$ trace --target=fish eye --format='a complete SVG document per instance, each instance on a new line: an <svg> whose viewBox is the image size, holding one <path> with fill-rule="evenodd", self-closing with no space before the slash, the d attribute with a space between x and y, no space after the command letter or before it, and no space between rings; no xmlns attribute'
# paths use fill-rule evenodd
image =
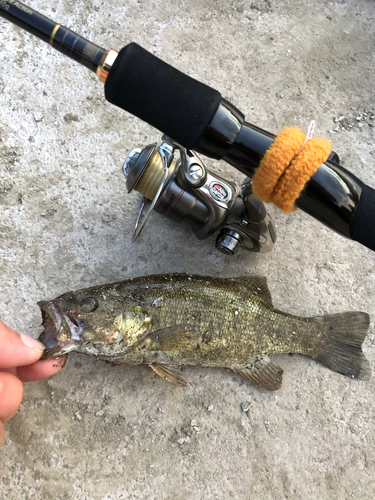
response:
<svg viewBox="0 0 375 500"><path fill-rule="evenodd" d="M82 310L82 311L87 313L92 312L97 309L98 305L98 303L96 299L92 297L87 297L81 301L80 306Z"/></svg>

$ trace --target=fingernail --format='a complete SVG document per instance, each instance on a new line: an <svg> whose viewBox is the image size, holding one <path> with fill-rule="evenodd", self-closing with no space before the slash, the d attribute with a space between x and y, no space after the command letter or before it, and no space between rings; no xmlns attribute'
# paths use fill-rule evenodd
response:
<svg viewBox="0 0 375 500"><path fill-rule="evenodd" d="M63 357L61 363L60 369L63 369L65 366L67 362L68 358L67 354L66 356Z"/></svg>
<svg viewBox="0 0 375 500"><path fill-rule="evenodd" d="M20 334L21 339L26 346L35 350L39 352L43 352L45 350L45 346L41 342L34 338L28 335Z"/></svg>

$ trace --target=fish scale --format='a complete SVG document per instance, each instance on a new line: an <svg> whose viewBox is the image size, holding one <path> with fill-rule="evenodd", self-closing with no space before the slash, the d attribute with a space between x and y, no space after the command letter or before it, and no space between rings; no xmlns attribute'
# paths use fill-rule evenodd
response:
<svg viewBox="0 0 375 500"><path fill-rule="evenodd" d="M174 363L189 364L200 364L201 358L210 366L228 366L228 363L246 363L253 358L262 354L273 354L293 351L303 353L308 351L308 342L301 343L302 332L306 332L308 321L268 310L264 306L264 301L256 297L250 297L244 304L234 300L230 306L227 305L228 292L218 289L217 296L208 301L206 296L204 301L190 290L186 289L181 294L190 300L182 298L178 300L172 297L166 299L158 304L158 312L151 313L157 330L178 324L189 330L191 328L194 335L190 348L182 350L173 349L167 354ZM210 335L210 342L205 342L203 338ZM206 319L200 320L201 315L206 315ZM137 349L142 349L143 343ZM155 344L154 349L159 348Z"/></svg>
<svg viewBox="0 0 375 500"><path fill-rule="evenodd" d="M269 355L281 353L298 353L312 358L335 371L351 377L366 379L371 374L370 366L361 349L369 324L368 314L360 312L350 312L312 318L303 318L274 309L266 279L261 277L215 278L183 274L146 276L70 292L50 301L40 302L45 330L39 339L46 344L45 358L54 357L73 351L89 354L116 364L147 364L159 375L175 385L186 386L180 367L185 365L229 368L251 383L269 391L281 387L283 370L270 360Z"/></svg>

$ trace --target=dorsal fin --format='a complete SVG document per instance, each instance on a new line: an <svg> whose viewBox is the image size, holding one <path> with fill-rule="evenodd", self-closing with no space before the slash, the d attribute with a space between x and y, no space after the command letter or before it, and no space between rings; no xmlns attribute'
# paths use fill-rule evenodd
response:
<svg viewBox="0 0 375 500"><path fill-rule="evenodd" d="M242 284L246 286L248 290L263 299L272 304L272 300L271 295L267 282L267 278L263 276L239 276L241 277L230 278L231 280Z"/></svg>
<svg viewBox="0 0 375 500"><path fill-rule="evenodd" d="M230 367L230 369L254 385L266 390L273 391L279 389L282 384L282 378L283 370L271 362L268 356L260 357L252 359L246 366L237 365Z"/></svg>

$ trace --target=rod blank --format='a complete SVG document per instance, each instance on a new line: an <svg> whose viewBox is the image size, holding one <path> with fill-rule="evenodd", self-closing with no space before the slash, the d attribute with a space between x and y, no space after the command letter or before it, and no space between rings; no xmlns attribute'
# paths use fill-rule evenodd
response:
<svg viewBox="0 0 375 500"><path fill-rule="evenodd" d="M20 2L15 0L0 0L0 16L6 19L47 43L60 52L86 67L95 73L99 65L106 52L104 49L92 43L69 29L54 22L31 8Z"/></svg>

